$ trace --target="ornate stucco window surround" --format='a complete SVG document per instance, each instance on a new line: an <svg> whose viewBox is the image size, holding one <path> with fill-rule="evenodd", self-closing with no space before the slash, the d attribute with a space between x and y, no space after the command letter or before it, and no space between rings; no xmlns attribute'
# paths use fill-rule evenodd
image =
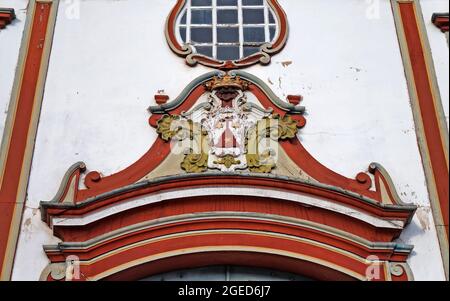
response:
<svg viewBox="0 0 450 301"><path fill-rule="evenodd" d="M170 47L177 54L186 58L187 64L193 66L199 63L211 67L223 69L231 69L244 67L258 63L267 64L271 62L271 56L280 51L285 45L288 34L288 28L286 15L276 0L179 0L167 18L166 29L166 36Z"/></svg>

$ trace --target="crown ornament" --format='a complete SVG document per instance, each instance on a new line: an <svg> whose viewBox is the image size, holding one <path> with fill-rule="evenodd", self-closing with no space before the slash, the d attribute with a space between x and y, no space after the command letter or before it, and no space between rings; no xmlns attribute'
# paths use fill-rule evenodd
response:
<svg viewBox="0 0 450 301"><path fill-rule="evenodd" d="M238 76L231 76L230 74L226 74L223 76L216 76L211 80L205 83L205 87L208 91L212 91L224 88L231 88L235 89L244 90L242 91L248 90L250 83L247 81L242 79Z"/></svg>

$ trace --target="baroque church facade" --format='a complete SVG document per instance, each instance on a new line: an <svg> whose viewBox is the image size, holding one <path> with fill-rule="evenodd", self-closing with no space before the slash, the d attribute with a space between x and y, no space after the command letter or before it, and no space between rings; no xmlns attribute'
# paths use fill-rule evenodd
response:
<svg viewBox="0 0 450 301"><path fill-rule="evenodd" d="M107 0L0 0L0 133L3 138L0 151L0 279L41 281L194 280L448 281L448 109L449 105L448 2L444 0Z"/></svg>

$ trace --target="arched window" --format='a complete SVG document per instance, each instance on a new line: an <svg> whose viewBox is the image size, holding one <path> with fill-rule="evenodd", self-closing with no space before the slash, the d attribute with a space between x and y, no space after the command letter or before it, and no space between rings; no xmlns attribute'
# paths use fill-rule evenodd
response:
<svg viewBox="0 0 450 301"><path fill-rule="evenodd" d="M278 271L274 269L267 269L252 267L230 266L207 266L209 267L181 270L155 275L139 280L142 281L315 281L307 277L290 273Z"/></svg>
<svg viewBox="0 0 450 301"><path fill-rule="evenodd" d="M267 0L188 0L177 20L177 38L180 44L185 45L191 45L196 53L200 54L219 61L233 61L242 59L250 56L260 51L262 45L267 43L272 44L277 38L279 25L272 9Z"/></svg>

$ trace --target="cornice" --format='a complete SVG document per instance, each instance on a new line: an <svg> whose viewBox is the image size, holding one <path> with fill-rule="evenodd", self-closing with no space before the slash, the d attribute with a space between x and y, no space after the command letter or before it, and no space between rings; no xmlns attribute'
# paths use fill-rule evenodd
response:
<svg viewBox="0 0 450 301"><path fill-rule="evenodd" d="M7 25L11 24L11 23L16 17L14 9L8 8L0 8L0 30L6 28Z"/></svg>
<svg viewBox="0 0 450 301"><path fill-rule="evenodd" d="M437 27L443 32L449 32L449 13L435 13L434 15L433 13L432 20L433 24Z"/></svg>

